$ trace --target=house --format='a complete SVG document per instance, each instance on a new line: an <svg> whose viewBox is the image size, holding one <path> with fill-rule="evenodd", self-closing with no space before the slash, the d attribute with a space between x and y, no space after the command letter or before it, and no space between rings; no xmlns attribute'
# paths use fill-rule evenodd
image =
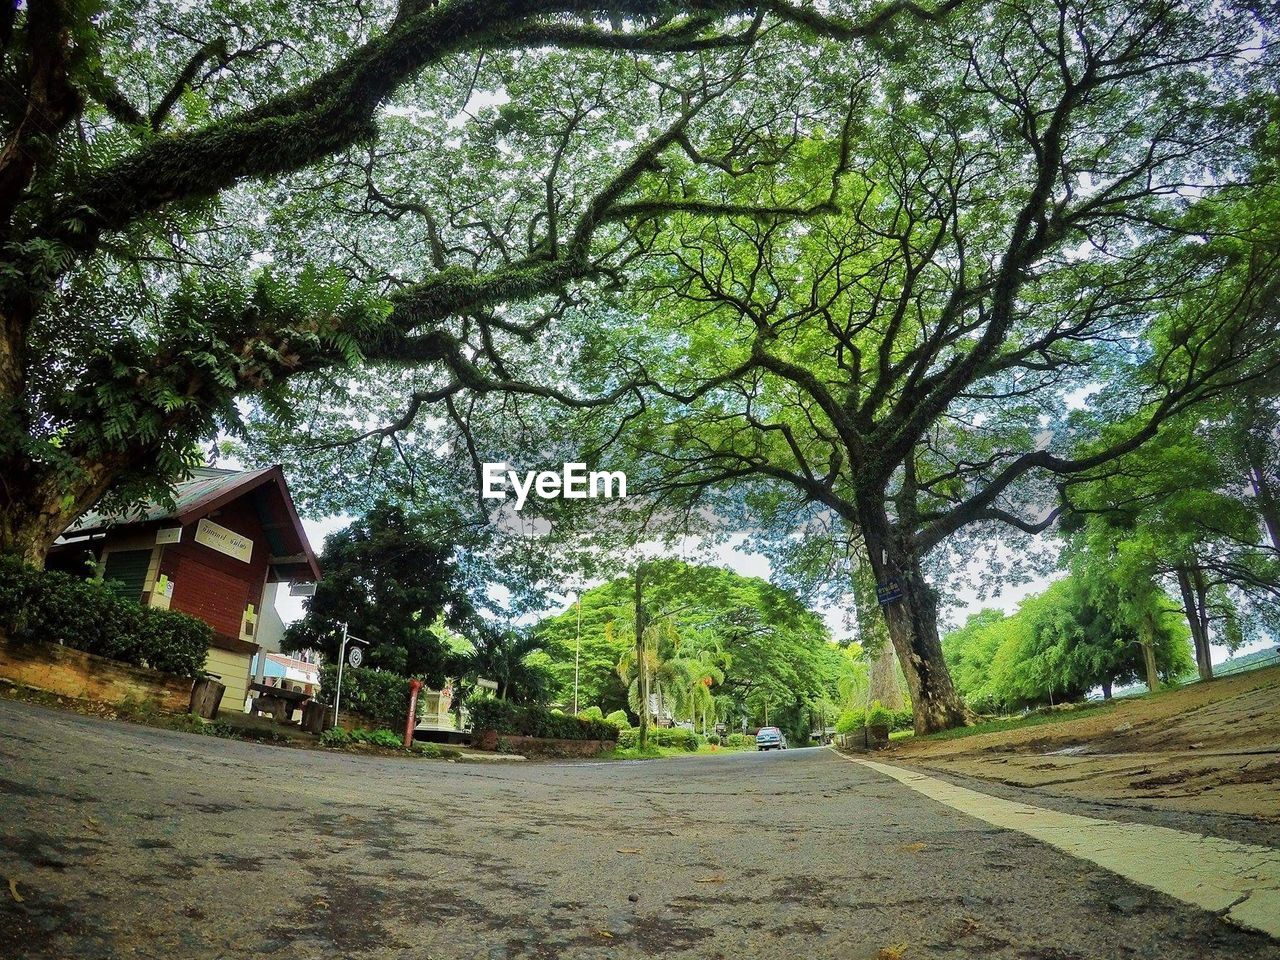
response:
<svg viewBox="0 0 1280 960"><path fill-rule="evenodd" d="M288 656L282 653L271 653L264 650L253 656L252 675L267 687L288 689L312 695L318 692L320 684L320 669L319 658L314 652L304 651L301 657Z"/></svg>
<svg viewBox="0 0 1280 960"><path fill-rule="evenodd" d="M120 594L152 607L181 611L207 622L216 636L204 668L227 685L221 706L228 711L244 710L252 657L261 648L280 650L281 624L273 609L276 592L281 584L316 583L321 573L290 497L281 466L245 471L201 467L175 490L172 505L150 504L125 516L90 512L64 533L50 554L49 566L83 573L85 562L95 562L104 580L113 583Z"/></svg>

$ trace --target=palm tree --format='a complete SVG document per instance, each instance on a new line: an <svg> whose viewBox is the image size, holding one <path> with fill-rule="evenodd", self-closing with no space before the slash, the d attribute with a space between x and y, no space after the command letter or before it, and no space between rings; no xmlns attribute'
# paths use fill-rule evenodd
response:
<svg viewBox="0 0 1280 960"><path fill-rule="evenodd" d="M542 666L528 662L529 655L542 649L542 642L531 631L512 629L486 629L475 644L473 650L459 657L459 673L472 679L485 678L493 680L498 684L497 696L501 699L510 699L516 702L543 702L548 698L551 682L551 675Z"/></svg>
<svg viewBox="0 0 1280 960"><path fill-rule="evenodd" d="M696 728L699 713L702 719L702 730L704 737L707 732L706 716L708 708L714 708L714 698L711 692L711 687L724 682L725 677L724 664L725 656L720 651L712 649L703 649L695 652L685 653L679 659L681 672L690 679L686 702L691 724Z"/></svg>
<svg viewBox="0 0 1280 960"><path fill-rule="evenodd" d="M659 716L669 708L674 716L686 706L691 682L690 674L691 664L686 659L663 653L672 647L672 643L663 644L674 639L674 628L669 620L664 619L648 624L643 631L644 649L643 661L638 661L636 648L629 648L620 659L617 669L618 675L627 686L629 705L636 714L647 716L651 706L643 701L645 688L656 701Z"/></svg>

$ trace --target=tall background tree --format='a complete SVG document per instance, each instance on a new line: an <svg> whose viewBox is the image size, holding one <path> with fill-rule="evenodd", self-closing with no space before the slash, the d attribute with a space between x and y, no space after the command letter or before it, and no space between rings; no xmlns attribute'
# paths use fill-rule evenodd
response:
<svg viewBox="0 0 1280 960"><path fill-rule="evenodd" d="M367 642L367 665L418 678L437 688L454 672L453 651L443 627L475 628L476 612L472 597L479 586L469 580L459 554L466 548L447 539L447 526L437 517L410 514L397 505L382 502L344 529L327 536L320 559L325 574L313 596L304 601L304 616L289 626L284 642L292 649L314 648L322 652L330 663L337 663L343 622L350 634Z"/></svg>
<svg viewBox="0 0 1280 960"><path fill-rule="evenodd" d="M764 581L720 568L666 560L646 562L641 590L652 642L646 645L647 662L674 700L672 714L700 726L702 709L714 710L734 727L738 721L762 722L765 704L805 703L829 690L834 692L841 653L831 643L822 621L790 593ZM628 575L583 592L580 644L575 605L541 622L536 630L550 659L558 702L571 703L577 650L580 706L596 705L606 712L627 705L638 719L641 702L628 697L629 686L639 675L635 644L635 578ZM710 704L695 688L709 678Z"/></svg>
<svg viewBox="0 0 1280 960"><path fill-rule="evenodd" d="M1081 566L1039 594L1028 597L1011 616L991 609L972 614L963 626L944 637L943 648L958 689L971 708L985 713L1079 701L1097 687L1109 699L1115 686L1153 680L1153 689L1163 682L1176 681L1193 669L1187 629L1170 597L1162 593L1148 594L1149 608L1139 609L1121 597L1126 585L1103 566ZM1154 679L1148 674L1147 649L1155 666Z"/></svg>

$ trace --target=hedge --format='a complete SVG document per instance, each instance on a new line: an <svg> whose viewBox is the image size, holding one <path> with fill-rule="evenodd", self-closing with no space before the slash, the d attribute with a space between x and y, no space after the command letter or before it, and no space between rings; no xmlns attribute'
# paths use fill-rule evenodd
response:
<svg viewBox="0 0 1280 960"><path fill-rule="evenodd" d="M404 729L411 692L409 679L389 671L345 666L342 675L342 691L340 709L393 729ZM327 665L321 668L320 677L321 683L320 698L323 703L332 707L337 683L337 665ZM417 713L421 711L422 701L418 700Z"/></svg>
<svg viewBox="0 0 1280 960"><path fill-rule="evenodd" d="M694 731L682 728L672 728L654 727L649 730L649 744L654 746L683 749L690 752L696 751L701 743L700 739ZM638 746L639 729L622 730L618 737L618 745L622 748L632 748Z"/></svg>
<svg viewBox="0 0 1280 960"><path fill-rule="evenodd" d="M0 629L15 643L59 643L85 652L179 676L192 677L201 675L214 632L206 623L186 614L144 607L134 600L122 598L104 583L83 580L61 572L36 570L13 556L0 556Z"/></svg>
<svg viewBox="0 0 1280 960"><path fill-rule="evenodd" d="M568 740L613 740L618 738L618 729L605 721L554 712L547 708L534 705L519 705L487 695L472 697L468 704L472 728L476 732L491 730L504 734Z"/></svg>
<svg viewBox="0 0 1280 960"><path fill-rule="evenodd" d="M319 741L326 746L343 746L359 743L375 745L387 748L398 749L403 747L402 736L388 729L370 730L361 728L348 731L337 727L323 731Z"/></svg>
<svg viewBox="0 0 1280 960"><path fill-rule="evenodd" d="M875 702L872 706L873 722L887 724L892 731L909 730L913 729L913 714L911 708L895 711L891 711ZM842 713L837 721L836 728L838 733L846 734L855 732L868 723L865 711L861 708L852 708Z"/></svg>

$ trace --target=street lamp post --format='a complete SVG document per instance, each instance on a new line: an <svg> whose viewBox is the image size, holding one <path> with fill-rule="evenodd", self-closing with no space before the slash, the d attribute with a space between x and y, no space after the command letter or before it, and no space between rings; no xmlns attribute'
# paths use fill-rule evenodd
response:
<svg viewBox="0 0 1280 960"><path fill-rule="evenodd" d="M333 729L337 727L339 722L339 712L341 693L341 686L344 666L346 659L346 649L349 641L364 645L368 645L366 640L348 635L348 625L345 621L342 625L342 637L340 649L337 678L337 688L335 692L334 717Z"/></svg>

